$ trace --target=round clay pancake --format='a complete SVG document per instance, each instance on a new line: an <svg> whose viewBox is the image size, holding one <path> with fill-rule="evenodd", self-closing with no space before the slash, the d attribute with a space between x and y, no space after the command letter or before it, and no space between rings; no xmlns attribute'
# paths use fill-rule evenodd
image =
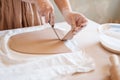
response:
<svg viewBox="0 0 120 80"><path fill-rule="evenodd" d="M23 33L15 35L10 38L8 42L9 48L17 52L29 54L52 54L63 53L67 53L72 51L65 45L64 41L58 40L58 39L55 33L52 28L46 28L48 29L41 30L30 32ZM61 30L56 29L57 33L59 33L59 36L63 36L62 32L63 33Z"/></svg>

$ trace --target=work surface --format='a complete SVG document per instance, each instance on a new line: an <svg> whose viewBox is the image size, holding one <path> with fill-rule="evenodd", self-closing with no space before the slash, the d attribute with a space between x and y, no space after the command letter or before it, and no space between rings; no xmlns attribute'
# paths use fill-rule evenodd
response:
<svg viewBox="0 0 120 80"><path fill-rule="evenodd" d="M79 48L77 49L84 51L87 55L91 56L94 60L96 65L96 69L94 71L87 73L77 73L73 75L67 75L63 77L60 77L60 79L58 77L58 80L111 80L109 78L110 73L109 75L110 62L109 59L109 55L111 55L111 53L104 49L100 44L99 39L99 35L98 30L97 30L100 25L101 24L98 24L92 21L89 21L88 25L85 29L80 32L75 36L74 35L74 39L76 39L76 42L73 42L78 44L74 44ZM0 31L0 34L4 33L4 31Z"/></svg>
<svg viewBox="0 0 120 80"><path fill-rule="evenodd" d="M90 22L86 28L82 31L77 34L74 38L78 39L77 40L77 43L80 43L76 45L78 46L78 48L83 50L84 52L85 50L85 53L93 58L95 62L96 66L96 67L95 71L94 71L87 73L79 73L65 77L60 80L110 80L110 75L109 71L110 67L111 63L110 65L109 57L112 53L104 49L100 43L99 38L99 36L98 27L101 25L91 21Z"/></svg>

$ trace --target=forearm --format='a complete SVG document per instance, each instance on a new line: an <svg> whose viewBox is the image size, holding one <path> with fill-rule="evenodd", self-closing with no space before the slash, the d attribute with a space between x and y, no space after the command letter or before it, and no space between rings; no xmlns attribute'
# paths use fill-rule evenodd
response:
<svg viewBox="0 0 120 80"><path fill-rule="evenodd" d="M37 0L21 0L25 2L36 3L36 1L39 1Z"/></svg>
<svg viewBox="0 0 120 80"><path fill-rule="evenodd" d="M54 0L54 1L63 15L67 12L71 12L72 10L70 5L69 0Z"/></svg>
<svg viewBox="0 0 120 80"><path fill-rule="evenodd" d="M40 2L43 2L47 0L21 0L25 2L35 3L38 2L36 3Z"/></svg>

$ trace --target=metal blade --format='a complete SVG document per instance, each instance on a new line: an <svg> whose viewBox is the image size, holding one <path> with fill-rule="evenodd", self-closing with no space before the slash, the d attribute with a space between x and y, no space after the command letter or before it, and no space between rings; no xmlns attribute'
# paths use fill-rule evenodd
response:
<svg viewBox="0 0 120 80"><path fill-rule="evenodd" d="M61 40L56 31L54 27L54 25L52 25L52 28L58 39Z"/></svg>

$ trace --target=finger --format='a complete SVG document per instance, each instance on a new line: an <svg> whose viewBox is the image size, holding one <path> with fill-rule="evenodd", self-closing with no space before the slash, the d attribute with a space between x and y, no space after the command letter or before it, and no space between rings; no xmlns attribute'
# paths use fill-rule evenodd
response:
<svg viewBox="0 0 120 80"><path fill-rule="evenodd" d="M81 18L80 18L76 21L76 25L77 25L75 29L75 31L76 33L80 31L82 29L83 29L84 26L83 25Z"/></svg>
<svg viewBox="0 0 120 80"><path fill-rule="evenodd" d="M87 24L88 23L83 23L82 22L81 27L85 27Z"/></svg>
<svg viewBox="0 0 120 80"><path fill-rule="evenodd" d="M54 25L55 24L55 20L54 13L53 11L50 15L50 25Z"/></svg>
<svg viewBox="0 0 120 80"><path fill-rule="evenodd" d="M81 23L83 22L81 16L78 16L76 22L77 20L76 24L77 22L77 27L81 27Z"/></svg>
<svg viewBox="0 0 120 80"><path fill-rule="evenodd" d="M81 24L80 28L79 26L78 29L77 28L76 32L80 32L79 31L84 29L86 27L86 23L84 24L85 23Z"/></svg>
<svg viewBox="0 0 120 80"><path fill-rule="evenodd" d="M42 14L41 16L40 12L38 12L39 14L38 13L39 17L39 21L40 25L43 25L42 18Z"/></svg>
<svg viewBox="0 0 120 80"><path fill-rule="evenodd" d="M87 20L83 18L79 18L77 21L77 27L82 28L87 25Z"/></svg>
<svg viewBox="0 0 120 80"><path fill-rule="evenodd" d="M74 34L78 33L81 29L82 28L78 28L80 29L74 30Z"/></svg>
<svg viewBox="0 0 120 80"><path fill-rule="evenodd" d="M77 31L75 31L74 30L73 35L76 35L77 33Z"/></svg>
<svg viewBox="0 0 120 80"><path fill-rule="evenodd" d="M82 27L76 27L74 31L78 32L81 28Z"/></svg>
<svg viewBox="0 0 120 80"><path fill-rule="evenodd" d="M86 26L88 22L87 20L84 20L82 24L80 25L82 26Z"/></svg>
<svg viewBox="0 0 120 80"><path fill-rule="evenodd" d="M75 30L74 30L72 31L73 35L75 35L79 32Z"/></svg>
<svg viewBox="0 0 120 80"><path fill-rule="evenodd" d="M81 19L79 17L77 21L76 19L76 26L75 31L79 31L81 28Z"/></svg>
<svg viewBox="0 0 120 80"><path fill-rule="evenodd" d="M76 28L76 20L73 18L72 17L71 23L72 29L75 30Z"/></svg>
<svg viewBox="0 0 120 80"><path fill-rule="evenodd" d="M49 23L50 16L48 15L51 13L47 12L45 15L45 23Z"/></svg>
<svg viewBox="0 0 120 80"><path fill-rule="evenodd" d="M42 12L39 11L40 19L41 23L43 24L48 23L47 20L48 13Z"/></svg>
<svg viewBox="0 0 120 80"><path fill-rule="evenodd" d="M87 23L88 21L86 17L85 17L83 21Z"/></svg>

